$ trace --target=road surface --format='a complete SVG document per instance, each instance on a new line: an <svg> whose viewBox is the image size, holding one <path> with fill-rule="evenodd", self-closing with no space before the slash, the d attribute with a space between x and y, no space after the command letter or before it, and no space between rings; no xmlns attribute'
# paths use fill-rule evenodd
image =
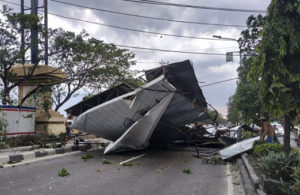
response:
<svg viewBox="0 0 300 195"><path fill-rule="evenodd" d="M130 152L112 155L103 155L103 151L99 150L90 152L94 157L85 161L80 158L86 152L82 152L70 155L17 166L9 168L4 168L0 169L0 194L104 194L180 194L222 195L227 194L227 180L226 165L219 165L203 164L201 159L193 157L191 152L187 151L161 150L157 149L139 152ZM119 163L144 153L147 154L131 162L134 166L121 166ZM63 168L67 169L71 174L66 177L58 177L57 172ZM183 169L190 169L192 174L183 173ZM101 164L104 159L112 163L110 164Z"/></svg>

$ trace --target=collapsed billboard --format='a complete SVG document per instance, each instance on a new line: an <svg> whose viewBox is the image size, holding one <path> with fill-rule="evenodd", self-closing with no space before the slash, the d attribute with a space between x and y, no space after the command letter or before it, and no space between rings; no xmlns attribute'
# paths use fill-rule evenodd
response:
<svg viewBox="0 0 300 195"><path fill-rule="evenodd" d="M106 149L104 153L143 149L147 147L150 143L169 143L185 136L184 127L189 124L207 119L208 115L206 114L207 104L200 88L190 60L185 61L171 64L150 70L146 71L146 78L148 83L134 90L127 90L129 91L118 96L114 96L96 105L89 109L81 111L77 110L89 100L83 101L66 110L69 114L73 114L76 116L71 127L113 141Z"/></svg>

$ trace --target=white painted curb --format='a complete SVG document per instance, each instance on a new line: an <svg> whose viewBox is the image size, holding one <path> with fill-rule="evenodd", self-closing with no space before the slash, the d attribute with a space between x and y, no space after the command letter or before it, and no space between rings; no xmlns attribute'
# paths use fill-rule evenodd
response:
<svg viewBox="0 0 300 195"><path fill-rule="evenodd" d="M25 152L23 153L22 153L24 160L28 160L36 158L35 156L35 152Z"/></svg>
<svg viewBox="0 0 300 195"><path fill-rule="evenodd" d="M0 165L1 165L8 162L9 160L9 156L0 156Z"/></svg>
<svg viewBox="0 0 300 195"><path fill-rule="evenodd" d="M43 150L47 152L47 155L55 155L56 154L56 150L54 149L45 149Z"/></svg>

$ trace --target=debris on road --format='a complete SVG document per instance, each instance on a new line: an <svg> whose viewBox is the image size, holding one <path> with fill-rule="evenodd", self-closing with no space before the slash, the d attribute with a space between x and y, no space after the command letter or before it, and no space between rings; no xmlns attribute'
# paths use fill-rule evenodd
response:
<svg viewBox="0 0 300 195"><path fill-rule="evenodd" d="M111 162L105 159L102 161L102 164L111 164Z"/></svg>
<svg viewBox="0 0 300 195"><path fill-rule="evenodd" d="M155 173L161 174L162 172L163 171L159 169L154 171L157 172Z"/></svg>
<svg viewBox="0 0 300 195"><path fill-rule="evenodd" d="M71 175L70 174L65 168L61 168L63 169L58 172L58 176L63 177Z"/></svg>
<svg viewBox="0 0 300 195"><path fill-rule="evenodd" d="M145 72L148 83L134 90L130 89L127 85L126 91L121 87L122 92L118 94L119 85L115 89L111 89L79 103L72 107L67 109L67 113L75 116L71 128L91 133L114 142L107 146L104 152L105 154L115 152L130 150L138 150L146 148L151 143L171 143L176 140L186 138L188 129L186 125L205 120L209 118L207 111L207 104L199 85L190 60L185 61L171 64L150 70Z"/></svg>
<svg viewBox="0 0 300 195"><path fill-rule="evenodd" d="M94 157L93 156L93 155L89 153L87 153L83 155L82 154L81 159L86 160Z"/></svg>
<svg viewBox="0 0 300 195"><path fill-rule="evenodd" d="M220 154L223 160L234 156L247 151L253 148L253 143L257 140L259 140L259 136L257 136L257 137L246 139L242 141L236 143L219 151Z"/></svg>
<svg viewBox="0 0 300 195"><path fill-rule="evenodd" d="M123 163L122 166L133 166L133 164L131 163Z"/></svg>
<svg viewBox="0 0 300 195"><path fill-rule="evenodd" d="M189 169L185 169L184 168L183 173L190 174L193 172Z"/></svg>

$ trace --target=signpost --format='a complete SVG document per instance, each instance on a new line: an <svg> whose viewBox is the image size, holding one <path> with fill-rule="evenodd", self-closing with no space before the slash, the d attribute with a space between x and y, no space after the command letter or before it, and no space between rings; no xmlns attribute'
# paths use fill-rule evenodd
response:
<svg viewBox="0 0 300 195"><path fill-rule="evenodd" d="M233 62L233 52L226 52L226 62Z"/></svg>

